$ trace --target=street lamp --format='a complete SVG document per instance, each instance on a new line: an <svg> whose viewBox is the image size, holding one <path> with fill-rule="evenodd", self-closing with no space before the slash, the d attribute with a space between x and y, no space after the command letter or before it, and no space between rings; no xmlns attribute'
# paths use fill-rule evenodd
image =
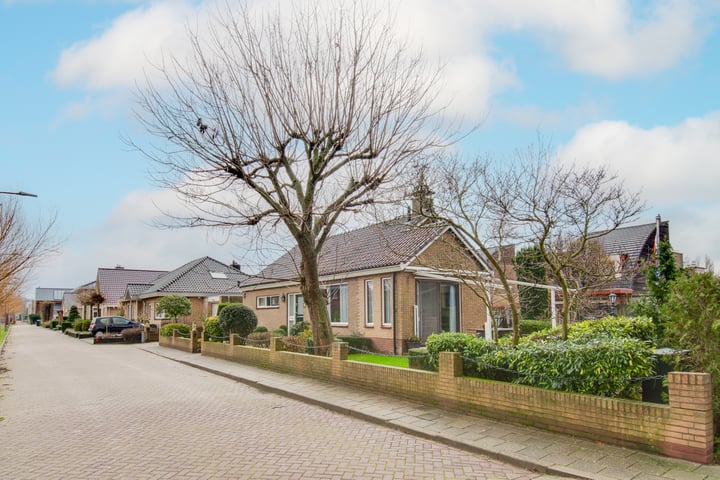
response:
<svg viewBox="0 0 720 480"><path fill-rule="evenodd" d="M37 195L35 194L30 193L22 191L15 192L1 191L0 190L0 194L13 195L23 196L30 197L37 197Z"/></svg>
<svg viewBox="0 0 720 480"><path fill-rule="evenodd" d="M615 315L615 305L617 297L617 295L612 290L608 297L610 302L610 315L614 317Z"/></svg>

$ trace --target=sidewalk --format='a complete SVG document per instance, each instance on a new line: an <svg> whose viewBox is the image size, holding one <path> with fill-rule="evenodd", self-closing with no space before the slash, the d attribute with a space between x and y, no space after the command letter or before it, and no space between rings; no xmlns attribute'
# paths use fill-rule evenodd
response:
<svg viewBox="0 0 720 480"><path fill-rule="evenodd" d="M720 466L714 465L708 466L600 443L513 424L507 424L477 416L466 415L385 395L308 378L294 376L260 368L162 347L155 344L144 344L141 349L187 365L230 378L257 388L279 394L465 450L483 454L496 459L548 475L587 479L649 480L660 479L687 480L720 479Z"/></svg>

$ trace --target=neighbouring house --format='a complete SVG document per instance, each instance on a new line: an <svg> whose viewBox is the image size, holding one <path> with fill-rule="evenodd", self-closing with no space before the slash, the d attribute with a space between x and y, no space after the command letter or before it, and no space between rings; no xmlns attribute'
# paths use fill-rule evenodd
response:
<svg viewBox="0 0 720 480"><path fill-rule="evenodd" d="M594 303L599 316L610 314L624 315L628 313L627 306L633 298L645 296L647 289L645 271L645 266L655 263L656 241L663 242L670 242L669 222L660 220L659 215L655 223L651 223L618 228L596 239L603 250L615 264L616 278L604 288L595 290L589 293L594 299ZM676 260L681 267L683 263L682 253L675 252Z"/></svg>
<svg viewBox="0 0 720 480"><path fill-rule="evenodd" d="M96 291L102 295L104 300L100 306L100 312L93 312L93 317L96 313L100 316L117 315L124 315L126 314L120 301L125 295L128 284L150 284L168 271L127 269L121 266L117 266L114 268L98 268L95 286Z"/></svg>
<svg viewBox="0 0 720 480"><path fill-rule="evenodd" d="M338 336L358 335L370 339L375 352L400 353L407 351L407 338L417 335L423 342L430 334L444 331L476 333L485 328L487 310L481 296L474 293L476 285L460 278L486 279L489 270L485 262L468 246L454 229L446 225L424 223L406 219L380 223L329 237L319 256L320 279L327 296L327 306L334 334ZM299 251L295 247L242 285L246 304L255 310L259 324L273 330L284 324L290 328L298 321L306 320L303 298L299 286Z"/></svg>
<svg viewBox="0 0 720 480"><path fill-rule="evenodd" d="M33 308L33 313L40 315L43 321L51 320L56 317L64 315L63 306L63 301L65 293L71 293L75 289L69 288L47 288L39 287L35 289L35 296Z"/></svg>
<svg viewBox="0 0 720 480"><path fill-rule="evenodd" d="M176 320L189 324L196 323L201 325L207 317L217 315L218 305L224 302L242 302L242 294L239 284L249 277L240 271L238 266L228 265L206 256L192 261L174 270L161 275L151 282L145 283L128 283L120 303L128 318L135 320L149 321L160 326L171 321L157 306L157 302L164 296L176 295L188 298L191 303L191 315Z"/></svg>

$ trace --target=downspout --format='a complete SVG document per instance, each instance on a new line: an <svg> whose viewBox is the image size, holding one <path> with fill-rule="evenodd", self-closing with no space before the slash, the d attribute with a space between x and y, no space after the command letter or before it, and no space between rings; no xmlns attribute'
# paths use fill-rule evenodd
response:
<svg viewBox="0 0 720 480"><path fill-rule="evenodd" d="M393 333L393 355L397 355L397 304L396 281L396 272L392 272L392 286L393 308L393 325L392 329Z"/></svg>

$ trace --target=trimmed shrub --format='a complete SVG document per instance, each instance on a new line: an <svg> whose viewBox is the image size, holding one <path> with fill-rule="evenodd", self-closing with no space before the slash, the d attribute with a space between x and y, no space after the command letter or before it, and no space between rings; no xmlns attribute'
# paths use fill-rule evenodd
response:
<svg viewBox="0 0 720 480"><path fill-rule="evenodd" d="M245 339L257 326L257 318L255 312L245 305L239 303L235 303L225 307L219 315L218 319L220 327L225 335L229 335L234 333Z"/></svg>
<svg viewBox="0 0 720 480"><path fill-rule="evenodd" d="M347 342L351 350L369 351L371 350L372 340L363 336L355 335L349 336L341 336L335 337L340 341Z"/></svg>
<svg viewBox="0 0 720 480"><path fill-rule="evenodd" d="M140 343L142 339L142 332L144 332L144 327L138 327L134 328L129 328L125 329L120 333L122 333L123 341L126 343Z"/></svg>
<svg viewBox="0 0 720 480"><path fill-rule="evenodd" d="M78 311L77 306L74 305L70 308L67 320L72 323L80 319L80 315Z"/></svg>
<svg viewBox="0 0 720 480"><path fill-rule="evenodd" d="M287 325L286 324L282 324L275 330L277 331L279 330L284 332L285 335L287 335L288 331Z"/></svg>
<svg viewBox="0 0 720 480"><path fill-rule="evenodd" d="M579 340L571 340L566 342L526 343L519 345L510 361L510 368L517 371L518 378L514 382L545 388L587 394L635 399L640 399L640 381L628 381L653 375L655 361L650 343L633 338L610 337L606 337L588 341L586 337Z"/></svg>
<svg viewBox="0 0 720 480"><path fill-rule="evenodd" d="M91 321L89 320L76 320L73 324L73 329L77 332L83 332L88 331Z"/></svg>
<svg viewBox="0 0 720 480"><path fill-rule="evenodd" d="M264 326L259 326L255 328L253 332L255 333L268 332L268 328Z"/></svg>
<svg viewBox="0 0 720 480"><path fill-rule="evenodd" d="M246 340L245 344L248 346L260 348L269 348L270 343L270 339L272 335L270 332L257 332L257 331L249 334Z"/></svg>
<svg viewBox="0 0 720 480"><path fill-rule="evenodd" d="M190 333L190 326L186 324L178 323L169 323L162 326L160 330L160 336L173 336L173 330L178 330L178 334L184 337L188 337Z"/></svg>
<svg viewBox="0 0 720 480"><path fill-rule="evenodd" d="M303 336L287 336L283 338L284 350L290 352L303 353L307 353L309 344L307 337Z"/></svg>
<svg viewBox="0 0 720 480"><path fill-rule="evenodd" d="M204 330L205 339L211 341L223 341L225 337L221 328L220 327L218 317L208 317L203 324Z"/></svg>
<svg viewBox="0 0 720 480"><path fill-rule="evenodd" d="M61 331L64 332L69 329L73 328L73 323L69 321L63 321L61 324Z"/></svg>
<svg viewBox="0 0 720 480"><path fill-rule="evenodd" d="M287 336L287 329L284 329L278 328L272 331L273 336L274 335L281 336Z"/></svg>

